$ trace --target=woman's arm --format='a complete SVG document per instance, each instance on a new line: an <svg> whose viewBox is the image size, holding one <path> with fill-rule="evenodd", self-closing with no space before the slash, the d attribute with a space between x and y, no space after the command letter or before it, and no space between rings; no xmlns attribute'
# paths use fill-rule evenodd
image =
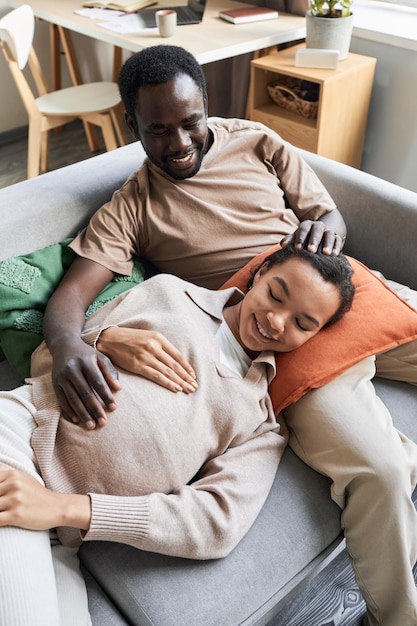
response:
<svg viewBox="0 0 417 626"><path fill-rule="evenodd" d="M56 493L46 488L36 479L20 471L0 465L0 526L15 526L36 531L65 526L81 529L84 540L114 541L131 545L140 549L184 558L207 559L224 557L232 550L248 531L262 508L271 487L286 444L285 438L273 431L269 430L236 447L230 448L221 455L210 460L202 467L197 478L192 484L183 486L171 494L155 493L137 497L122 497L97 494L83 495Z"/></svg>
<svg viewBox="0 0 417 626"><path fill-rule="evenodd" d="M96 344L97 349L102 353L110 358L114 364L125 370L148 379L174 392L192 393L197 389L196 376L194 370L178 349L160 333L152 331L146 331L138 329L115 326L111 326L102 330Z"/></svg>
<svg viewBox="0 0 417 626"><path fill-rule="evenodd" d="M224 557L232 550L248 531L262 508L271 487L286 444L285 438L273 431L268 431L226 451L221 455L210 460L202 467L195 481L179 488L171 494L155 493L139 497L124 497L90 494L92 505L92 516L90 528L83 540L114 541L131 545L139 549L179 557L195 559L208 559Z"/></svg>
<svg viewBox="0 0 417 626"><path fill-rule="evenodd" d="M64 494L53 492L42 485L38 480L27 474L0 464L0 526L13 526L33 530L45 530L61 526L68 526L87 531L90 525L91 513L91 505L89 495Z"/></svg>

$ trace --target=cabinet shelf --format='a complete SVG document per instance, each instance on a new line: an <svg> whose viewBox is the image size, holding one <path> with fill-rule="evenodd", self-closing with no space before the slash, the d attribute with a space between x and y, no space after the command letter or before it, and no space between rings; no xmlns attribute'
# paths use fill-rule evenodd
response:
<svg viewBox="0 0 417 626"><path fill-rule="evenodd" d="M296 46L277 53L262 57L251 62L251 81L249 93L248 108L249 119L260 122L273 129L293 145L359 168L361 163L366 126L376 62L376 59L350 53L347 59L338 63L338 69L316 69L295 67L295 56ZM267 85L277 79L288 76L317 83L319 87L317 118L306 118L301 115L288 111L272 101L267 89Z"/></svg>
<svg viewBox="0 0 417 626"><path fill-rule="evenodd" d="M256 109L256 114L264 116L277 116L277 109L279 109L279 115L281 119L287 122L292 122L301 126L305 126L307 128L311 128L315 129L317 126L317 118L306 118L299 114L294 113L286 110L280 107L276 104L272 103L270 104L266 104L261 106Z"/></svg>

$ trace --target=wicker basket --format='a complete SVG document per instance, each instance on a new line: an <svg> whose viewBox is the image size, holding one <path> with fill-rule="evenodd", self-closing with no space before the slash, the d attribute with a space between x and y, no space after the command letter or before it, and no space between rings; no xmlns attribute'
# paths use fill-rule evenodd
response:
<svg viewBox="0 0 417 626"><path fill-rule="evenodd" d="M302 91L302 82L298 79L290 77L280 79L268 84L267 88L270 96L275 103L281 107L287 110L300 115L306 118L316 118L318 109L318 99L313 101L306 99L301 96Z"/></svg>

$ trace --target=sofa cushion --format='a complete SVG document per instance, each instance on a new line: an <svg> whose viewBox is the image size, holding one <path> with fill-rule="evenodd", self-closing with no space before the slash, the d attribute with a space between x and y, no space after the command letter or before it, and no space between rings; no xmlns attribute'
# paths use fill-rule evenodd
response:
<svg viewBox="0 0 417 626"><path fill-rule="evenodd" d="M296 351L285 353L276 353L277 375L272 382L269 389L275 410L279 411L296 401L311 389L321 387L356 363L368 356L379 353L417 338L417 311L396 295L389 287L364 265L353 258L348 257L354 271L353 278L356 288L352 309L337 323L324 329ZM254 271L266 256L280 247L276 245L255 258L231 278L223 287L237 286L244 291Z"/></svg>
<svg viewBox="0 0 417 626"><path fill-rule="evenodd" d="M317 572L317 567L333 554L337 554L342 537L340 526L340 511L329 496L330 481L308 467L287 448L284 455L269 496L259 516L247 534L227 558L211 561L193 561L144 552L125 545L108 542L86 542L80 549L80 557L84 567L91 573L112 600L124 613L132 626L174 624L178 626L213 626L237 624L248 626L267 623L285 607L299 584L303 584ZM417 436L417 423L415 416L417 388L401 382L376 379L375 384L378 393L392 413L394 425L415 441ZM277 623L286 624L290 622L278 618Z"/></svg>
<svg viewBox="0 0 417 626"><path fill-rule="evenodd" d="M289 592L317 566L342 539L339 508L329 498L330 481L309 468L288 448L284 454L270 494L255 523L237 546L226 558L206 561L194 561L141 551L130 546L109 542L85 542L79 552L83 565L95 578L108 596L123 612L132 626L148 625L159 626L212 626L266 624L268 613L274 614Z"/></svg>
<svg viewBox="0 0 417 626"><path fill-rule="evenodd" d="M46 247L29 254L0 261L0 345L6 357L22 381L30 375L30 355L43 339L42 325L44 311L49 298L76 255L68 246L71 238L62 242ZM87 316L127 289L144 280L144 266L136 260L132 273L129 277L117 275L90 306L86 313Z"/></svg>

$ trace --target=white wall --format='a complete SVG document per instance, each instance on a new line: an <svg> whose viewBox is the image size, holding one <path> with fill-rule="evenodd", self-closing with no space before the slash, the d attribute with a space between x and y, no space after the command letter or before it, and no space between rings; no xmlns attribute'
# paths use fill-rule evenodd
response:
<svg viewBox="0 0 417 626"><path fill-rule="evenodd" d="M417 192L417 51L353 37L350 50L359 54L377 57L377 63L369 116L363 159L361 169L389 181Z"/></svg>

